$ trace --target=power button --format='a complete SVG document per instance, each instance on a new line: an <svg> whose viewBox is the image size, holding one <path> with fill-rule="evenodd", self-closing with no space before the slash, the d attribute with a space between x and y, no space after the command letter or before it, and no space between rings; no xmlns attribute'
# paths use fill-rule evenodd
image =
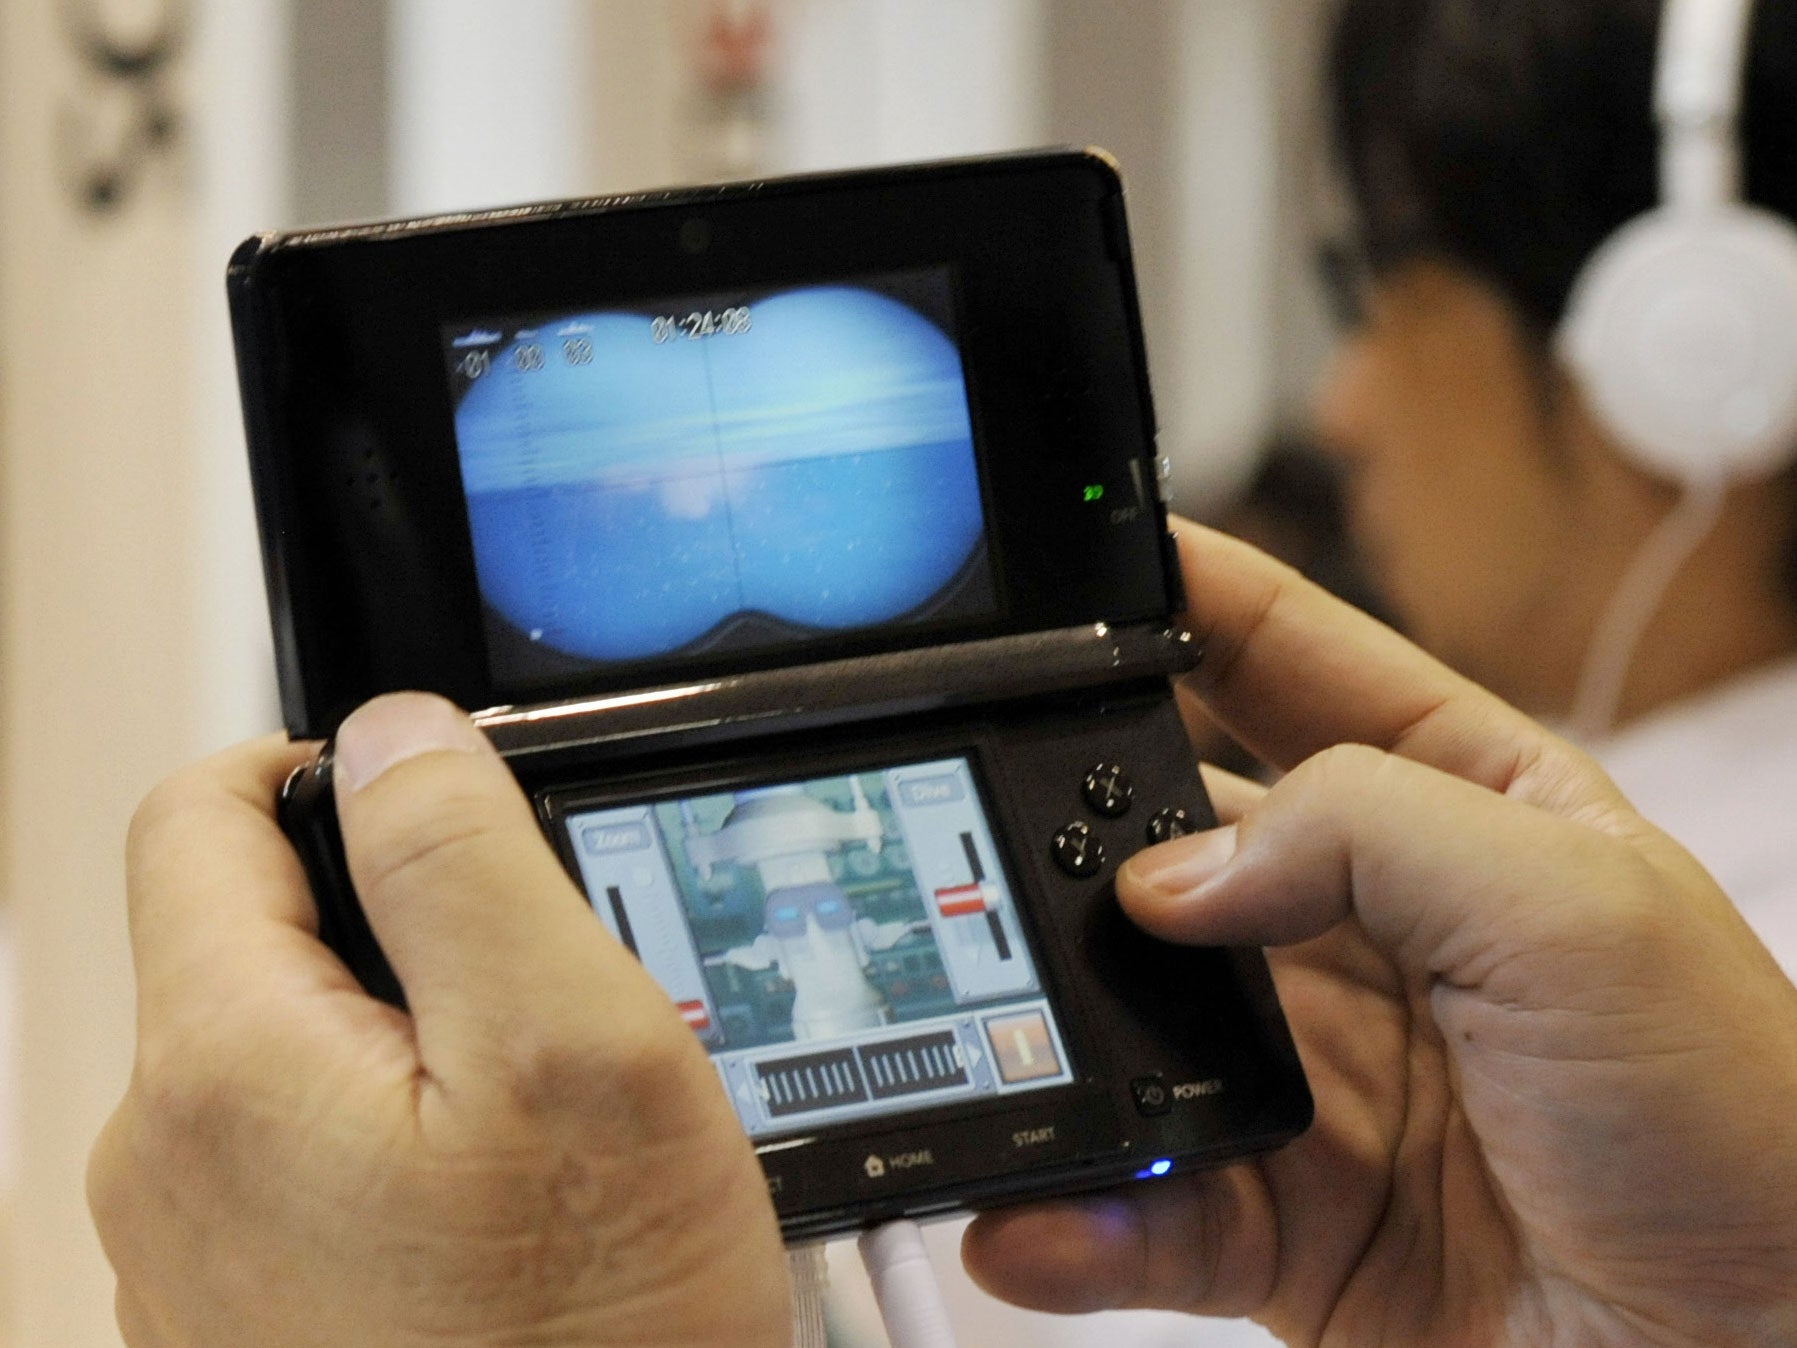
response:
<svg viewBox="0 0 1797 1348"><path fill-rule="evenodd" d="M1167 1113L1171 1107L1171 1096L1161 1076L1153 1075L1135 1079L1131 1082L1130 1087L1136 1108L1141 1115L1151 1117Z"/></svg>

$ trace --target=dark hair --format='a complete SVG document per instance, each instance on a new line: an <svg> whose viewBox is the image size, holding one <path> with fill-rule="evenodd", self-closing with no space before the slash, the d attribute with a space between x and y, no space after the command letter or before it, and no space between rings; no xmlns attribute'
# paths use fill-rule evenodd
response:
<svg viewBox="0 0 1797 1348"><path fill-rule="evenodd" d="M1492 283L1513 302L1524 321L1543 337L1557 326L1581 266L1609 234L1658 199L1658 137L1651 106L1662 0L1343 0L1329 52L1334 140L1359 216L1363 247L1375 268L1427 253L1461 264ZM1797 221L1797 0L1757 0L1743 123L1748 197Z"/></svg>
<svg viewBox="0 0 1797 1348"><path fill-rule="evenodd" d="M1427 254L1463 266L1498 288L1541 343L1543 360L1582 266L1612 232L1659 200L1659 135L1652 110L1663 0L1342 0L1328 55L1334 146L1357 210L1360 252L1375 271ZM1748 200L1797 221L1797 0L1756 0L1741 126ZM1797 602L1797 510L1786 550L1785 591ZM1797 504L1796 467L1779 483Z"/></svg>

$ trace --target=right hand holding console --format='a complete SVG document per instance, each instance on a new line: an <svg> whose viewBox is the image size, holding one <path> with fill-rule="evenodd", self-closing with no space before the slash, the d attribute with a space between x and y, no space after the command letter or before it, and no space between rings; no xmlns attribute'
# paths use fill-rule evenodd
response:
<svg viewBox="0 0 1797 1348"><path fill-rule="evenodd" d="M1121 873L1119 893L1137 922L1174 941L1281 945L1274 973L1317 1100L1313 1130L1286 1149L1237 1168L984 1216L970 1228L963 1253L988 1288L1026 1305L1069 1312L1132 1304L1257 1317L1296 1344L1797 1344L1797 992L1699 865L1634 812L1588 757L1247 547L1187 525L1179 533L1193 628L1207 647L1194 687L1230 731L1291 774L1264 795L1240 788L1216 803L1233 824L1138 855Z"/></svg>

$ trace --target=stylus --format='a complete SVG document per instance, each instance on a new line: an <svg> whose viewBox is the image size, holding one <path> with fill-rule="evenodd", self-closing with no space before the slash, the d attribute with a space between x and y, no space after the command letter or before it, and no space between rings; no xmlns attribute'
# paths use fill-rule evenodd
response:
<svg viewBox="0 0 1797 1348"><path fill-rule="evenodd" d="M956 1348L956 1338L918 1226L909 1220L897 1220L865 1232L857 1242L892 1348Z"/></svg>
<svg viewBox="0 0 1797 1348"><path fill-rule="evenodd" d="M791 1283L793 1318L792 1348L829 1348L826 1319L826 1297L827 1275L824 1248L822 1243L788 1249L789 1276Z"/></svg>

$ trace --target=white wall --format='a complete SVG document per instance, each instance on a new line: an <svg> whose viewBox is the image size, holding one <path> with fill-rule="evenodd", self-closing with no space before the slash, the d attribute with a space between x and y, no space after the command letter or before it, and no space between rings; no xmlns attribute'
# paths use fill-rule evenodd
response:
<svg viewBox="0 0 1797 1348"><path fill-rule="evenodd" d="M502 205L589 190L587 169L595 85L592 69L596 8L582 0L530 0L527 22L522 7L483 0L391 0L391 204L396 214L417 214Z"/></svg>
<svg viewBox="0 0 1797 1348"><path fill-rule="evenodd" d="M240 401L224 286L225 262L238 244L252 234L289 223L288 26L289 0L205 0L196 34L191 87L192 153L184 284L192 294L192 398L186 448L193 465L195 535L188 591L196 622L188 695L197 748L206 751L280 728L270 635L251 498Z"/></svg>
<svg viewBox="0 0 1797 1348"><path fill-rule="evenodd" d="M1248 471L1275 412L1275 235L1278 180L1273 30L1277 6L1238 0L1186 0L1178 6L1171 53L1177 99L1169 137L1172 153L1167 167L1174 185L1174 230L1166 278L1176 319L1162 334L1156 371L1163 450L1174 458L1178 492L1189 509L1227 496Z"/></svg>
<svg viewBox="0 0 1797 1348"><path fill-rule="evenodd" d="M158 166L114 218L92 219L76 210L54 156L60 114L102 97L73 61L56 5L9 3L0 11L0 612L0 857L21 977L19 1080L8 1096L18 1107L19 1164L8 1275L10 1343L26 1348L100 1348L115 1344L111 1282L84 1209L83 1174L89 1144L126 1083L133 1027L120 855L126 820L143 790L174 766L207 748L269 725L264 629L222 315L222 269L227 241L272 217L278 180L276 0L216 0L196 7L201 25L183 63L190 152L184 164ZM141 33L157 6L90 7Z"/></svg>
<svg viewBox="0 0 1797 1348"><path fill-rule="evenodd" d="M682 177L681 140L694 98L693 53L704 6L690 0L532 0L529 24L519 24L516 10L478 0L391 0L391 205L399 214L468 209L557 196L665 185ZM778 172L986 152L1040 143L1046 133L1042 80L1043 0L790 0L777 7L767 170Z"/></svg>
<svg viewBox="0 0 1797 1348"><path fill-rule="evenodd" d="M950 6L923 0L791 0L780 12L785 31L777 74L779 99L771 169L799 171L990 152L1039 144L1047 136L1046 93L1042 82L1046 14L1041 0L959 0Z"/></svg>

